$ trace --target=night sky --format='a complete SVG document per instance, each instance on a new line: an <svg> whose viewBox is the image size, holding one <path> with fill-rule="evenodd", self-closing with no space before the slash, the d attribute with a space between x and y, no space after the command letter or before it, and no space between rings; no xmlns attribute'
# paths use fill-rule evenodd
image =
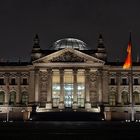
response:
<svg viewBox="0 0 140 140"><path fill-rule="evenodd" d="M30 60L30 53L32 49L33 43L33 38L37 32L40 39L40 45L42 49L46 49L50 47L55 41L64 38L71 37L79 39L83 41L88 44L91 48L96 49L99 33L102 33L104 39L104 43L106 47L108 54L108 60L113 61L119 60L123 62L126 55L126 50L129 38L129 34L130 30L132 33L133 55L136 60L136 55L140 55L139 49L140 45L140 0L0 0L0 58L6 60L17 61L20 57L21 61L25 61Z"/></svg>

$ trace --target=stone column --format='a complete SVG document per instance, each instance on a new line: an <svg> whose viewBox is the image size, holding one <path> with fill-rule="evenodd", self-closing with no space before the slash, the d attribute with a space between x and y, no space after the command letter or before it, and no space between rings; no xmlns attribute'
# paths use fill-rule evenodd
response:
<svg viewBox="0 0 140 140"><path fill-rule="evenodd" d="M134 102L132 95L133 97L133 76L132 78L131 73L132 72L128 73L128 77L129 81L128 80L129 84L129 94L130 92L129 98L129 102L132 103L132 99Z"/></svg>
<svg viewBox="0 0 140 140"><path fill-rule="evenodd" d="M17 87L17 93L16 102L19 103L20 103L21 97L20 85L21 77L20 78L21 74L19 73L17 73L17 85L18 89Z"/></svg>
<svg viewBox="0 0 140 140"><path fill-rule="evenodd" d="M85 72L85 100L86 98L85 102L86 100L85 107L86 109L90 109L91 107L90 98L89 85L89 81L90 69L86 69Z"/></svg>
<svg viewBox="0 0 140 140"><path fill-rule="evenodd" d="M59 109L64 109L64 69L60 69L60 96Z"/></svg>
<svg viewBox="0 0 140 140"><path fill-rule="evenodd" d="M120 86L121 82L120 84L121 80L120 82L121 74L122 73L117 73L116 77L117 87L117 103L120 104L121 104L121 99Z"/></svg>
<svg viewBox="0 0 140 140"><path fill-rule="evenodd" d="M29 103L34 103L35 101L35 93L34 95L35 91L35 71L31 70L33 71L30 71L29 78Z"/></svg>
<svg viewBox="0 0 140 140"><path fill-rule="evenodd" d="M39 99L39 70L36 70L35 73L35 103L38 103Z"/></svg>
<svg viewBox="0 0 140 140"><path fill-rule="evenodd" d="M100 69L98 72L98 98L99 96L98 100L99 104L102 104L102 73Z"/></svg>
<svg viewBox="0 0 140 140"><path fill-rule="evenodd" d="M74 77L73 86L74 84L73 89L74 87L73 94L73 109L77 109L78 108L77 99L77 87L78 89L77 84L77 69L73 69L73 75Z"/></svg>
<svg viewBox="0 0 140 140"><path fill-rule="evenodd" d="M47 91L47 98L46 109L52 109L52 70L50 69L47 70L48 78Z"/></svg>
<svg viewBox="0 0 140 140"><path fill-rule="evenodd" d="M39 105L44 106L45 106L47 101L47 90L48 78L47 71L48 70L44 69L40 71L40 92L39 96L40 94L39 99L41 104Z"/></svg>
<svg viewBox="0 0 140 140"><path fill-rule="evenodd" d="M101 103L100 101L101 104L108 103L108 98L109 100L108 95L109 97L109 92L108 79L109 78L108 75L108 71L107 70L103 70L102 72L102 76L99 78L102 84L102 87L101 91L102 95L101 93L102 97L100 95L101 100L100 98Z"/></svg>
<svg viewBox="0 0 140 140"><path fill-rule="evenodd" d="M11 74L8 73L6 74L5 75L5 80L6 90L5 97L4 101L6 105L9 104L9 94L10 90L9 83L9 75Z"/></svg>

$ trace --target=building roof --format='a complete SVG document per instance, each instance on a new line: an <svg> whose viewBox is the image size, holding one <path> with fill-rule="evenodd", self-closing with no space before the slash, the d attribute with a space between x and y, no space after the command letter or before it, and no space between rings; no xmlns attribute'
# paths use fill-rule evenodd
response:
<svg viewBox="0 0 140 140"><path fill-rule="evenodd" d="M19 62L21 61L17 62L10 62L6 61L8 62L0 62L0 66L26 66L31 64L31 62Z"/></svg>
<svg viewBox="0 0 140 140"><path fill-rule="evenodd" d="M53 50L58 50L66 48L71 48L81 50L88 50L87 45L87 44L82 41L78 39L72 38L63 38L65 39L61 39L55 42L50 49Z"/></svg>
<svg viewBox="0 0 140 140"><path fill-rule="evenodd" d="M118 66L123 66L124 62L106 62L105 65ZM133 66L140 66L140 62L133 62Z"/></svg>

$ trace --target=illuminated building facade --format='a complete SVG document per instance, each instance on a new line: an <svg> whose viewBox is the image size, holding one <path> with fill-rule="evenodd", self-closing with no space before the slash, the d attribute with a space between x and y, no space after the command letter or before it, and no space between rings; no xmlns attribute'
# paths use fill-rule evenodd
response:
<svg viewBox="0 0 140 140"><path fill-rule="evenodd" d="M132 96L130 95L131 85L132 81L133 83L133 98L134 104L133 108L135 113L135 119L139 118L140 104L140 66L138 63L134 63L133 70L133 82L130 75L130 70L123 70L122 67L123 63L119 62L107 62L107 56L106 49L103 43L103 39L101 35L99 37L98 44L96 49L90 48L87 45L87 44L80 40L72 38L67 38L56 41L49 49L43 50L40 48L38 35L36 35L34 39L34 43L33 48L31 54L31 62L0 62L0 107L1 115L7 112L7 110L14 114L22 115L20 113L26 110L32 111L32 106L37 105L37 111L56 111L68 109L75 110L80 110L87 111L96 112L100 111L99 105L105 106L104 107L105 116L107 120L114 119L129 119L130 117L132 106L131 107L132 100Z"/></svg>

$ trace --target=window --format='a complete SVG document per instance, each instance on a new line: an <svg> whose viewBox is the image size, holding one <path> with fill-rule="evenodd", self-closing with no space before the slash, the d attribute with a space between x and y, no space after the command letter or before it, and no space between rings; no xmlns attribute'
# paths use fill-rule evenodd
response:
<svg viewBox="0 0 140 140"><path fill-rule="evenodd" d="M58 107L59 105L60 91L60 84L54 83L53 82L52 91L53 95L52 93L53 105L53 107Z"/></svg>
<svg viewBox="0 0 140 140"><path fill-rule="evenodd" d="M4 102L4 92L2 91L0 91L0 104L1 106Z"/></svg>
<svg viewBox="0 0 140 140"><path fill-rule="evenodd" d="M109 105L114 106L116 105L116 94L115 93L111 93L109 97Z"/></svg>
<svg viewBox="0 0 140 140"><path fill-rule="evenodd" d="M134 85L138 85L138 78L134 78Z"/></svg>
<svg viewBox="0 0 140 140"><path fill-rule="evenodd" d="M113 85L115 85L115 79L113 78L110 79L110 84Z"/></svg>
<svg viewBox="0 0 140 140"><path fill-rule="evenodd" d="M27 85L27 78L23 78L23 83L22 81L23 85Z"/></svg>
<svg viewBox="0 0 140 140"><path fill-rule="evenodd" d="M60 75L59 71L55 70L53 71L52 84L52 95L53 107L58 107L59 106L60 94L61 87L60 86Z"/></svg>
<svg viewBox="0 0 140 140"><path fill-rule="evenodd" d="M16 83L15 78L12 78L11 81L11 85L16 85Z"/></svg>
<svg viewBox="0 0 140 140"><path fill-rule="evenodd" d="M133 99L135 104L140 104L140 93L136 91L133 93Z"/></svg>
<svg viewBox="0 0 140 140"><path fill-rule="evenodd" d="M9 104L11 105L15 105L16 103L16 92L12 91L10 94Z"/></svg>
<svg viewBox="0 0 140 140"><path fill-rule="evenodd" d="M2 78L0 78L0 85L4 85L4 79Z"/></svg>
<svg viewBox="0 0 140 140"><path fill-rule="evenodd" d="M24 105L28 105L28 97L27 92L23 92L22 94L21 103Z"/></svg>
<svg viewBox="0 0 140 140"><path fill-rule="evenodd" d="M80 107L84 107L85 105L85 78L84 71L80 70L78 70L77 77L77 96L78 106Z"/></svg>
<svg viewBox="0 0 140 140"><path fill-rule="evenodd" d="M127 80L128 79L124 78L122 80L122 85L127 85Z"/></svg>
<svg viewBox="0 0 140 140"><path fill-rule="evenodd" d="M72 70L65 70L64 73L64 96L65 94L64 101L65 107L72 107L73 101L73 94L74 90L73 79L73 74Z"/></svg>
<svg viewBox="0 0 140 140"><path fill-rule="evenodd" d="M58 107L60 102L63 101L64 101L65 108L66 107L72 107L73 105L73 99L74 94L77 98L74 99L76 99L76 103L78 103L78 107L84 107L85 105L85 74L84 70L78 70L76 75L74 75L74 73L72 69L65 69L62 75L61 74L59 70L55 70L54 68L53 72L52 81L52 97L53 107ZM75 80L77 82L74 82L74 78ZM60 97L61 94L61 99Z"/></svg>
<svg viewBox="0 0 140 140"><path fill-rule="evenodd" d="M129 104L129 94L128 93L124 91L123 93L122 91L122 104Z"/></svg>

